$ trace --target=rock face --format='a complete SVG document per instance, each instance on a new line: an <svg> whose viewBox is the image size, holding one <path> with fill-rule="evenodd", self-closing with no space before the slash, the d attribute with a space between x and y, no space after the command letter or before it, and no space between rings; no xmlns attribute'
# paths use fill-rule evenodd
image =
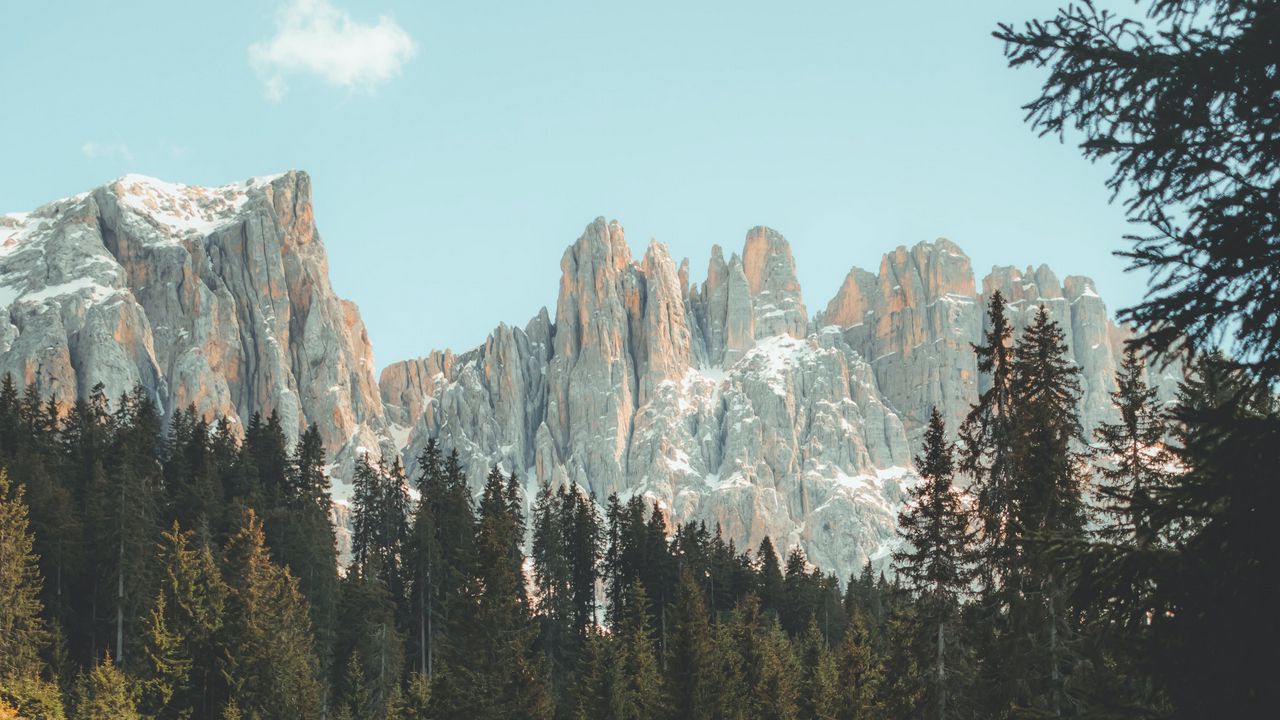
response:
<svg viewBox="0 0 1280 720"><path fill-rule="evenodd" d="M356 306L335 296L329 282L326 255L315 228L308 176L291 172L216 188L176 185L140 176L127 176L90 192L50 203L30 213L4 215L0 224L0 370L67 402L101 382L112 398L140 383L167 413L192 405L201 413L242 423L254 412L277 412L291 435L315 422L339 468L350 463L357 447L395 449L386 430L381 398L374 380L372 350Z"/></svg>
<svg viewBox="0 0 1280 720"><path fill-rule="evenodd" d="M940 407L949 428L956 429L977 396L978 371L971 344L980 341L985 307L976 293L973 272L968 258L951 241L941 240L919 244L909 250L902 246L884 256L877 276L856 268L851 271L826 310L815 318L815 325L839 327L848 343L871 362L878 385L890 405L901 413L914 439L923 429L932 406Z"/></svg>
<svg viewBox="0 0 1280 720"><path fill-rule="evenodd" d="M676 265L663 246L652 242L641 260L633 260L621 226L598 218L565 253L554 326L544 310L522 330L500 326L482 347L455 357L445 352L390 366L382 372L382 396L389 415L414 420L405 455L413 457L430 437L469 458L471 477L480 479L492 462L523 473L530 482L577 483L603 500L609 493L646 495L670 511L673 521L703 520L719 524L740 543L754 544L768 534L785 545L802 544L814 561L841 572L855 569L871 555L883 557L892 538L894 514L912 477L906 427L878 390L873 369L836 329L811 334L788 243L772 229L753 228L740 253L725 261L721 249L714 247L706 281L698 288L689 285L687 264Z"/></svg>
<svg viewBox="0 0 1280 720"><path fill-rule="evenodd" d="M954 430L978 396L980 380L971 344L982 341L987 299L997 287L1009 298L1013 322L1020 331L1040 304L1066 329L1072 357L1082 370L1081 418L1088 429L1113 414L1109 394L1127 331L1113 324L1090 279L1072 276L1060 284L1049 269L994 268L978 288L968 256L946 239L886 253L876 275L854 267L826 309L809 322L789 246L781 234L760 226L749 231L740 255L714 245L703 284L690 284L687 260L677 266L660 243L651 243L641 261L633 261L621 226L598 218L565 253L554 325L544 309L522 330L500 326L482 347L457 357L446 351L387 367L380 382L387 413L398 425L412 425L404 454L411 460L430 437L460 451L478 480L493 462L525 474L527 482L577 483L598 496L643 494L668 510L673 520L717 523L740 544L753 545L768 534L785 547L799 543L814 562L843 574L886 556L894 534L895 513L914 477L911 460L931 408L938 405ZM1152 379L1168 388L1175 371Z"/></svg>
<svg viewBox="0 0 1280 720"><path fill-rule="evenodd" d="M101 383L113 397L141 383L167 413L185 405L241 423L253 412L278 412L291 434L316 422L334 460L335 493L361 449L412 460L430 438L458 451L478 485L492 463L523 474L527 482L576 483L597 495L646 496L664 507L674 522L716 522L743 547L770 535L782 548L800 544L813 562L843 575L886 557L894 539L895 515L915 477L911 465L929 409L938 406L954 430L982 388L970 344L981 341L987 297L998 288L1009 298L1013 323L1021 330L1040 304L1066 329L1071 356L1082 371L1081 417L1087 428L1114 414L1108 395L1127 331L1114 324L1089 278L1057 279L1048 268L996 267L978 284L965 253L945 239L885 254L876 274L854 268L824 310L809 319L788 242L769 227L751 228L739 253L713 247L703 283L691 282L688 260L678 263L655 241L635 260L619 223L596 219L565 252L555 315L543 309L523 327L498 326L480 347L458 354L445 350L386 367L375 387L371 347L355 305L334 296L313 215L308 176L293 172L216 188L185 187L135 175L27 213L0 216L0 370L67 401ZM1168 393L1181 372L1172 367L1151 379Z"/></svg>

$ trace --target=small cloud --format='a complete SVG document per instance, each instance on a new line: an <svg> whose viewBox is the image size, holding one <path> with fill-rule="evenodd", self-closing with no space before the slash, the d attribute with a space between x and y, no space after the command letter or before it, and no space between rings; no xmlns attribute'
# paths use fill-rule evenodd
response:
<svg viewBox="0 0 1280 720"><path fill-rule="evenodd" d="M416 50L413 40L393 19L381 15L375 24L358 23L345 11L335 7L326 0L288 0L278 13L276 33L268 40L252 44L248 49L249 61L262 80L267 98L278 102L287 90L286 76L294 74L313 74L338 87L370 90L394 77Z"/></svg>
<svg viewBox="0 0 1280 720"><path fill-rule="evenodd" d="M120 142L104 143L92 141L86 141L81 146L81 153L90 160L103 159L121 159L127 161L132 161L134 157L128 146Z"/></svg>

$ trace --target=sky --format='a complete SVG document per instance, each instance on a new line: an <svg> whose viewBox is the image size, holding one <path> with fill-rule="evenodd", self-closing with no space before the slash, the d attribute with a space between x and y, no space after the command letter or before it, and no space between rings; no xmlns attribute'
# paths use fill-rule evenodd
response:
<svg viewBox="0 0 1280 720"><path fill-rule="evenodd" d="M691 262L693 280L702 281L712 244L739 251L749 227L768 224L789 238L809 311L823 309L852 265L875 271L885 251L946 236L970 254L979 281L992 265L1049 264L1059 276L1089 274L1112 310L1140 300L1146 282L1111 255L1131 228L1103 185L1109 170L1083 160L1073 142L1036 136L1020 110L1044 80L1042 71L1008 69L992 32L997 23L1051 15L1059 0L852 2L525 2L389 0L247 0L193 3L143 0L131 2L3 3L0 14L0 212L22 211L135 172L181 183L219 185L296 167L311 174L317 220L337 292L359 304L379 366L439 349L477 346L498 322L522 325L544 305L554 312L562 253L597 215L621 221L637 259L652 237Z"/></svg>

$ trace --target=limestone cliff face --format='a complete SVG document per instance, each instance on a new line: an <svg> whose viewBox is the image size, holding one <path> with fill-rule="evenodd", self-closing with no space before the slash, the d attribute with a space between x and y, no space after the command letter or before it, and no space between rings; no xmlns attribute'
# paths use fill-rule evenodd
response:
<svg viewBox="0 0 1280 720"><path fill-rule="evenodd" d="M714 247L701 284L656 241L634 259L620 224L597 218L564 253L555 317L544 308L522 327L499 325L481 346L465 352L439 351L388 366L374 385L372 350L356 307L333 294L305 174L292 172L216 188L183 186L134 175L23 214L0 215L0 370L68 401L102 383L113 397L141 383L167 413L186 405L242 423L254 412L278 412L291 434L316 422L333 458L338 517L345 517L343 480L361 449L413 459L430 438L460 453L477 487L492 463L522 474L527 482L577 483L599 497L643 495L661 504L676 522L716 522L743 547L769 535L783 547L800 544L814 562L843 575L886 557L893 542L895 515L915 477L910 463L930 408L937 406L955 429L982 388L970 344L982 341L986 299L998 288L1009 298L1012 321L1020 331L1040 304L1066 329L1072 359L1082 371L1081 416L1087 428L1114 414L1108 394L1127 332L1113 323L1091 280L1073 276L1060 282L1048 268L996 267L978 284L969 259L944 239L888 252L875 273L854 268L822 312L809 319L788 241L769 227L752 228L737 253ZM1181 371L1172 367L1151 377L1168 394Z"/></svg>
<svg viewBox="0 0 1280 720"><path fill-rule="evenodd" d="M815 317L815 325L840 327L849 344L870 361L879 387L892 407L898 409L914 438L923 427L933 406L939 407L950 428L957 428L976 396L977 367L970 343L979 341L983 315L969 260L952 242L941 240L934 243L920 243L909 250L902 246L883 257L877 276L854 268L824 312Z"/></svg>
<svg viewBox="0 0 1280 720"><path fill-rule="evenodd" d="M492 462L523 473L530 482L575 482L598 496L644 494L667 508L676 522L703 520L719 524L740 543L755 544L767 534L788 546L800 543L814 560L841 572L853 570L872 555L883 559L893 535L894 514L912 477L905 426L878 390L872 369L839 332L811 333L788 242L773 230L757 227L748 233L742 252L725 261L721 249L714 248L707 278L700 288L689 284L687 262L677 266L663 245L652 242L641 260L633 260L621 226L598 218L565 253L554 326L544 310L523 330L500 326L482 348L453 358L445 352L390 366L382 374L382 394L389 416L414 419L405 454L412 458L432 436L470 460L469 474L478 481Z"/></svg>
<svg viewBox="0 0 1280 720"><path fill-rule="evenodd" d="M1029 324L1040 305L1064 328L1071 358L1081 370L1080 414L1086 433L1103 420L1115 419L1110 395L1129 331L1113 323L1090 278L1069 275L1062 283L1046 265L1021 271L1011 267L995 267L983 279L979 293L969 259L954 243L941 239L898 249L884 256L877 276L854 267L815 325L836 327L862 356L871 359L879 387L892 407L899 411L913 441L919 440L931 407L938 406L950 428L957 428L982 389L971 344L980 343L987 328L986 305L993 291L1000 290L1009 302L1008 313L1016 334ZM1151 381L1170 395L1180 371L1175 368L1152 373Z"/></svg>
<svg viewBox="0 0 1280 720"><path fill-rule="evenodd" d="M314 422L339 466L349 465L357 447L393 449L373 372L372 349L356 306L335 296L329 282L326 255L315 226L307 175L291 172L216 188L178 185L132 175L91 191L45 205L30 213L5 215L0 223L0 369L67 402L101 382L112 398L140 383L167 413L192 405L201 413L243 423L254 412L277 412L292 435Z"/></svg>
<svg viewBox="0 0 1280 720"><path fill-rule="evenodd" d="M1020 331L1040 304L1066 329L1073 359L1082 370L1082 419L1088 428L1113 414L1108 396L1126 332L1112 323L1090 280L1071 276L1061 284L1046 267L1025 272L997 267L978 286L968 257L945 239L888 252L875 274L854 267L826 309L809 321L789 246L781 234L760 226L749 231L740 254L713 247L703 283L690 282L688 261L676 264L661 244L651 243L641 260L633 260L621 226L598 218L565 253L554 325L544 310L522 330L500 326L482 347L456 357L446 351L387 367L380 383L389 418L411 429L405 451L410 460L432 436L470 460L469 474L478 481L493 462L524 474L528 482L577 483L600 497L646 495L667 509L673 520L717 523L738 542L749 546L768 534L785 547L800 544L814 562L845 574L869 559L884 560L893 541L896 512L915 476L910 464L931 407L939 406L952 428L958 427L981 388L971 344L982 341L986 300L997 287L1009 298L1013 322ZM1167 387L1173 374L1152 378Z"/></svg>

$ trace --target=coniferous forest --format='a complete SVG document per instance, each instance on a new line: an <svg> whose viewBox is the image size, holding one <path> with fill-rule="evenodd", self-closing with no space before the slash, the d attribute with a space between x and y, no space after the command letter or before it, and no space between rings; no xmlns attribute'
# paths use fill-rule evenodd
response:
<svg viewBox="0 0 1280 720"><path fill-rule="evenodd" d="M915 466L921 479L898 518L900 544L886 564L838 578L770 539L745 549L705 524L673 525L663 508L638 496L593 498L575 486L542 487L528 497L524 479L495 466L485 479L466 477L458 451L431 442L411 465L364 455L355 466L349 512L350 557L340 560L324 447L314 426L293 443L276 415L256 415L243 428L182 409L167 417L142 387L121 397L54 398L5 377L0 384L0 719L486 719L1254 718L1276 713L1276 521L1280 475L1280 3L1238 0L1153 0L1133 19L1077 3L1047 21L997 30L1011 65L1048 73L1041 94L1025 107L1036 131L1080 141L1084 154L1113 168L1110 185L1140 230L1120 252L1153 278L1144 302L1121 313L1136 332L1115 379L1113 420L1086 431L1077 417L1078 369L1068 358L1065 330L1042 307L1020 331L999 291L990 295L977 359L981 394L958 428L932 413ZM1173 358L1187 371L1174 399L1161 399L1147 379Z"/></svg>

